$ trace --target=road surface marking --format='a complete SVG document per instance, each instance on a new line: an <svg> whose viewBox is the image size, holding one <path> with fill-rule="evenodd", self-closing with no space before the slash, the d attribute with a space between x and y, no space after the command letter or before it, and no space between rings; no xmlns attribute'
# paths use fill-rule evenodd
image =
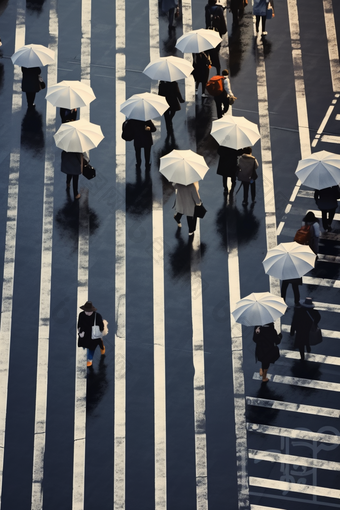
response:
<svg viewBox="0 0 340 510"><path fill-rule="evenodd" d="M316 278L305 276L302 277L303 281L303 284L307 285L324 286L329 287L340 288L340 280L335 280L319 278Z"/></svg>
<svg viewBox="0 0 340 510"><path fill-rule="evenodd" d="M336 94L335 97L336 98L332 100L332 103L327 110L326 114L319 127L313 141L312 142L312 147L315 147L320 139L321 136L330 117L336 105L339 94Z"/></svg>
<svg viewBox="0 0 340 510"><path fill-rule="evenodd" d="M306 360L310 362L314 362L333 365L339 366L340 364L340 357L329 356L310 353L306 353ZM300 358L300 353L295 351L287 350L280 349L280 355L285 358L290 359L294 359L299 360Z"/></svg>
<svg viewBox="0 0 340 510"><path fill-rule="evenodd" d="M323 142L335 144L340 144L340 136L330 135L322 135L321 140Z"/></svg>
<svg viewBox="0 0 340 510"><path fill-rule="evenodd" d="M303 404L299 404L283 401L251 397L247 397L246 401L248 405L270 408L287 411L305 413L303 414L308 414L324 416L335 418L340 418L340 410L336 409L312 406Z"/></svg>
<svg viewBox="0 0 340 510"><path fill-rule="evenodd" d="M337 42L337 37L334 17L332 0L323 0L323 4L325 23L327 38L329 59L331 75L333 90L333 92L340 92L340 77L339 58L339 54Z"/></svg>
<svg viewBox="0 0 340 510"><path fill-rule="evenodd" d="M340 444L340 436L329 434L317 433L309 431L310 430L293 429L282 427L278 427L253 423L247 423L247 427L248 431L253 432L277 436L281 436L288 437L294 439L299 439L309 441L315 441L330 444Z"/></svg>
<svg viewBox="0 0 340 510"><path fill-rule="evenodd" d="M259 487L272 489L276 490L285 491L297 492L301 494L309 494L315 496L319 496L333 498L339 499L340 495L340 490L323 487L292 483L288 482L278 481L270 479L266 479L255 477L250 477L250 485Z"/></svg>
<svg viewBox="0 0 340 510"><path fill-rule="evenodd" d="M50 314L51 292L53 227L54 217L53 213L54 165L54 145L52 142L45 145L44 187L42 233L41 264L38 343L37 364L36 391L33 460L31 510L43 510L43 493L44 463L46 439L46 424L47 402L49 341L50 333ZM50 3L49 24L50 43L49 48L55 52L55 62L47 67L47 77L48 85L51 86L57 83L58 39L58 18L55 0ZM49 137L56 131L56 110L47 100L46 105L46 132Z"/></svg>
<svg viewBox="0 0 340 510"><path fill-rule="evenodd" d="M333 471L340 471L340 463L326 460L283 454L276 452L268 451L264 451L249 449L248 454L249 458L253 459L256 461L266 461L286 464L290 464L298 466L304 466L315 469L323 469Z"/></svg>
<svg viewBox="0 0 340 510"><path fill-rule="evenodd" d="M271 507L259 505L253 505L252 503L251 508L251 510L286 510L281 508L275 507Z"/></svg>
<svg viewBox="0 0 340 510"><path fill-rule="evenodd" d="M302 378L293 377L289 376L283 376L277 375L267 374L267 376L272 382L290 385L305 387L321 390L325 390L337 392L340 392L340 383L336 383L325 381L320 381ZM258 380L262 380L261 376L257 372L253 374L253 379Z"/></svg>
<svg viewBox="0 0 340 510"><path fill-rule="evenodd" d="M336 331L324 329L321 329L323 337L331 338L335 338L340 339L340 331ZM290 332L290 325L282 325L282 331L286 332Z"/></svg>

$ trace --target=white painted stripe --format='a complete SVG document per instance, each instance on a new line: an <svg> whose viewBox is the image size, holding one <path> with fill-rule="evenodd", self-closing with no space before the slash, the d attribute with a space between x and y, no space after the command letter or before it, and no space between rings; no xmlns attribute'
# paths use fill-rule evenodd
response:
<svg viewBox="0 0 340 510"><path fill-rule="evenodd" d="M312 143L312 147L315 147L320 139L320 137L334 109L335 105L333 104L331 105L330 105L319 127Z"/></svg>
<svg viewBox="0 0 340 510"><path fill-rule="evenodd" d="M297 215L305 214L306 210L305 208L298 208L300 209L295 208L294 209L292 212L292 214ZM309 208L308 211L310 211L314 213L317 218L321 218L322 217L322 213L318 208L317 210ZM336 213L334 217L334 220L340 221L340 213ZM310 198L314 198L314 192L309 192L309 196ZM305 192L304 194L305 198L307 196L307 192Z"/></svg>
<svg viewBox="0 0 340 510"><path fill-rule="evenodd" d="M310 362L316 362L320 363L333 365L338 366L340 365L340 358L338 357L322 355L310 353L309 353L307 354L306 355L306 359ZM286 350L280 349L280 356L289 359L296 359L296 360L300 359L300 353L295 351Z"/></svg>
<svg viewBox="0 0 340 510"><path fill-rule="evenodd" d="M331 312L340 313L340 305L336 304L313 301L315 305L315 308L321 311L326 311Z"/></svg>
<svg viewBox="0 0 340 510"><path fill-rule="evenodd" d="M332 135L322 135L321 140L322 142L336 144L340 144L340 136Z"/></svg>
<svg viewBox="0 0 340 510"><path fill-rule="evenodd" d="M31 510L43 510L43 486L46 433L48 366L50 323L51 282L52 264L53 216L54 162L54 145L51 138L50 143L46 144L45 153L44 184L43 212L41 262L38 345L37 364L36 391L33 461ZM55 60L54 64L47 66L47 79L49 87L57 83L58 39L58 18L56 8L56 0L52 0L50 4L49 25L49 33L53 42L48 47L55 52ZM51 136L55 132L56 108L46 101L46 130L47 136Z"/></svg>
<svg viewBox="0 0 340 510"><path fill-rule="evenodd" d="M323 329L321 329L323 337L331 338L336 339L340 339L340 332L338 331ZM286 332L290 332L290 325L282 325L282 331Z"/></svg>
<svg viewBox="0 0 340 510"><path fill-rule="evenodd" d="M16 237L17 231L18 196L19 186L20 148L20 117L13 115L21 110L22 102L21 81L22 75L20 66L14 66L14 71L12 103L12 132L9 172L6 227L3 276L1 307L0 336L0 508L2 500L4 455L7 407L9 366L11 338L14 278ZM15 40L15 51L25 44L25 19L26 7L23 0L18 0L17 5Z"/></svg>
<svg viewBox="0 0 340 510"><path fill-rule="evenodd" d="M298 466L305 466L311 468L319 469L323 469L331 471L340 471L340 463L326 460L316 459L305 457L296 456L284 454L268 451L269 452L250 449L248 453L249 458L253 459L256 461L266 461L286 464L290 464Z"/></svg>
<svg viewBox="0 0 340 510"><path fill-rule="evenodd" d="M332 0L323 0L323 4L325 23L327 37L329 58L333 92L340 92L340 75L339 58L339 54L337 42L337 37L334 16L333 9Z"/></svg>
<svg viewBox="0 0 340 510"><path fill-rule="evenodd" d="M250 477L250 485L255 486L277 490L284 491L297 492L301 494L309 494L315 496L321 496L330 498L334 498L338 499L340 496L340 490L333 489L322 487L300 484L286 482L269 479L265 479L254 477Z"/></svg>
<svg viewBox="0 0 340 510"><path fill-rule="evenodd" d="M335 383L324 381L320 381L308 379L286 376L274 375L266 374L270 381L277 383L306 387L315 389L332 391L336 392L340 392L340 383ZM253 379L260 380L262 381L262 378L257 372L253 374ZM306 358L308 360L308 354Z"/></svg>
<svg viewBox="0 0 340 510"><path fill-rule="evenodd" d="M317 278L305 276L302 277L303 281L303 284L308 285L325 286L327 287L340 288L340 280L329 279L325 278Z"/></svg>
<svg viewBox="0 0 340 510"><path fill-rule="evenodd" d="M329 434L325 434L312 432L308 430L293 429L281 427L276 427L267 425L263 425L254 423L247 423L247 427L248 431L253 432L270 435L288 437L294 439L299 439L309 441L315 441L330 444L340 444L340 436Z"/></svg>
<svg viewBox="0 0 340 510"><path fill-rule="evenodd" d="M284 510L286 509L275 507L271 507L259 505L255 505L253 504L250 506L251 510Z"/></svg>
<svg viewBox="0 0 340 510"><path fill-rule="evenodd" d="M120 201L120 208L116 209L115 220L115 233L116 237L115 258L115 311L116 329L115 336L114 407L114 481L113 506L114 510L125 510L126 444L126 217L125 202ZM125 19L125 0L116 0L115 6L116 32L115 76L116 96L116 188L125 197L126 171L126 143L120 136L122 124L126 118L119 112L119 107L126 97Z"/></svg>
<svg viewBox="0 0 340 510"><path fill-rule="evenodd" d="M257 398L253 397L247 397L246 400L248 405L270 408L287 411L294 412L300 412L306 414L325 416L335 418L340 418L340 410L336 409L312 406L308 405L285 402L268 399Z"/></svg>

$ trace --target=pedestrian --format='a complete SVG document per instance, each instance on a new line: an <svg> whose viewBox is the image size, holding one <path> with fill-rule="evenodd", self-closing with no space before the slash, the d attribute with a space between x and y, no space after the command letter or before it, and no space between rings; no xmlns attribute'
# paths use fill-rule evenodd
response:
<svg viewBox="0 0 340 510"><path fill-rule="evenodd" d="M68 122L77 120L77 108L72 109L62 108L61 106L60 111L60 115L62 123L66 123Z"/></svg>
<svg viewBox="0 0 340 510"><path fill-rule="evenodd" d="M104 323L101 315L95 310L97 310L89 300L83 305L79 307L83 310L79 315L78 320L78 347L87 348L87 367L92 366L93 358L95 350L98 345L100 346L101 354L105 355L105 347L102 338L93 338L92 329L94 325L98 326L100 331L103 332L104 328Z"/></svg>
<svg viewBox="0 0 340 510"><path fill-rule="evenodd" d="M326 232L331 232L332 230L331 226L338 204L337 199L340 198L340 191L339 186L334 186L319 190L315 190L314 199L319 209L322 213L322 223L323 227Z"/></svg>
<svg viewBox="0 0 340 510"><path fill-rule="evenodd" d="M168 13L169 25L168 23L169 34L175 28L174 23L174 17L175 13L178 9L178 0L162 0L162 2L161 7L163 12Z"/></svg>
<svg viewBox="0 0 340 510"><path fill-rule="evenodd" d="M231 12L233 16L233 24L234 26L238 26L240 18L241 19L242 19L244 12L244 10L248 2L245 0L228 0L227 6L229 10L229 12Z"/></svg>
<svg viewBox="0 0 340 510"><path fill-rule="evenodd" d="M233 94L231 88L229 77L229 72L226 68L222 72L223 91L220 94L213 96L216 105L217 115L218 118L222 118L223 115L227 113L230 104L229 97L232 97L233 99L237 99Z"/></svg>
<svg viewBox="0 0 340 510"><path fill-rule="evenodd" d="M208 0L208 4L206 4L205 9L205 13L206 29L211 29L217 31L221 37L227 33L227 29L226 22L224 14L224 10L227 7L217 3L217 0Z"/></svg>
<svg viewBox="0 0 340 510"><path fill-rule="evenodd" d="M193 53L193 65L194 69L192 72L195 81L196 95L198 94L199 83L202 87L202 98L205 98L209 96L205 92L206 83L207 83L209 75L209 70L211 67L211 60L209 55L205 52L199 53Z"/></svg>
<svg viewBox="0 0 340 510"><path fill-rule="evenodd" d="M300 297L299 286L303 284L302 279L302 277L298 278L294 278L290 279L282 280L281 287L281 296L285 302L286 298L286 294L289 284L293 285L292 286L294 296L294 300L295 306L299 306L300 301Z"/></svg>
<svg viewBox="0 0 340 510"><path fill-rule="evenodd" d="M262 19L262 36L266 36L267 32L265 28L266 26L266 22L267 8L269 1L270 0L254 0L253 7L253 13L256 17L256 35L258 34L259 30L260 19L261 21ZM271 1L271 5L273 6L273 1Z"/></svg>
<svg viewBox="0 0 340 510"><path fill-rule="evenodd" d="M40 82L40 75L41 71L40 67L33 67L31 68L21 67L22 73L22 91L26 93L27 103L28 108L33 108L35 106L34 102L36 93L41 90Z"/></svg>
<svg viewBox="0 0 340 510"><path fill-rule="evenodd" d="M281 342L282 334L278 334L274 327L274 322L261 326L255 326L254 329L253 340L256 344L255 355L256 361L260 361L262 365L259 372L263 382L268 382L267 374L270 363L274 363L280 357L279 348L276 346Z"/></svg>
<svg viewBox="0 0 340 510"><path fill-rule="evenodd" d="M189 232L189 236L193 236L196 229L197 219L195 215L195 205L201 205L201 199L199 193L199 185L198 181L188 185L184 185L176 183L172 183L176 191L176 196L175 207L176 213L174 218L178 225L178 227L181 227L181 219L182 215L186 215Z"/></svg>
<svg viewBox="0 0 340 510"><path fill-rule="evenodd" d="M67 191L69 191L72 180L74 197L77 201L81 196L78 191L78 187L79 175L83 173L84 158L82 153L70 152L62 151L61 156L61 171L67 175L66 183L66 187Z"/></svg>
<svg viewBox="0 0 340 510"><path fill-rule="evenodd" d="M252 147L247 147L242 150L242 153L238 160L238 166L244 176L247 176L247 180L242 180L243 190L243 200L242 205L246 206L248 203L249 185L251 189L251 194L252 204L255 204L256 192L256 186L255 182L258 177L256 170L259 165L257 160L252 154Z"/></svg>
<svg viewBox="0 0 340 510"><path fill-rule="evenodd" d="M182 96L177 81L170 82L164 81L160 81L159 86L158 93L160 96L164 96L169 105L169 109L164 113L164 117L168 136L173 133L173 127L172 120L176 112L181 109L180 103L184 103L185 102Z"/></svg>
<svg viewBox="0 0 340 510"><path fill-rule="evenodd" d="M240 151L229 147L219 146L218 151L219 156L220 156L217 170L217 174L222 176L223 181L224 193L227 194L228 192L228 178L232 179L231 180L231 191L235 187L236 183L236 176L238 169L238 156L240 153Z"/></svg>
<svg viewBox="0 0 340 510"><path fill-rule="evenodd" d="M320 229L319 222L315 215L312 211L309 211L305 216L302 221L302 225L305 226L309 226L310 228L309 230L310 234L309 241L309 245L313 252L317 255L318 253L318 248L320 233Z"/></svg>
<svg viewBox="0 0 340 510"><path fill-rule="evenodd" d="M311 297L306 297L304 301L300 301L301 306L295 307L290 332L291 337L295 334L294 348L299 348L301 360L304 360L304 352L306 347L307 354L311 352L309 337L310 331L314 321L317 325L321 319L320 313L316 310Z"/></svg>
<svg viewBox="0 0 340 510"><path fill-rule="evenodd" d="M129 120L130 127L133 134L134 145L136 158L136 169L140 170L142 161L141 156L141 149L144 148L145 168L146 171L150 170L151 148L153 144L152 133L156 131L156 127L151 120L144 121L140 120L130 119Z"/></svg>

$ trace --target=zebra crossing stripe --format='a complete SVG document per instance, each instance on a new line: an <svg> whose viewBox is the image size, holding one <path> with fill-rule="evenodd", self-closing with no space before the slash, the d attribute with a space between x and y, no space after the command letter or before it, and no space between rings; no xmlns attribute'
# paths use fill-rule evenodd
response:
<svg viewBox="0 0 340 510"><path fill-rule="evenodd" d="M255 450L253 449L248 449L248 457L257 461L266 461L279 463L288 464L299 466L305 466L309 468L323 469L333 471L340 471L340 463L326 460L283 454L276 452Z"/></svg>
<svg viewBox="0 0 340 510"><path fill-rule="evenodd" d="M267 374L267 376L272 382L277 383L292 385L311 388L315 389L332 391L336 392L340 392L340 383L336 383L325 381L319 381L308 379L286 376L275 375ZM262 381L262 378L257 371L253 376L253 379Z"/></svg>
<svg viewBox="0 0 340 510"><path fill-rule="evenodd" d="M275 400L259 398L251 397L246 397L246 401L248 405L263 407L280 410L321 416L325 416L333 418L340 418L340 410L336 409L322 407L318 407L309 405L292 403L293 402L284 402Z"/></svg>
<svg viewBox="0 0 340 510"><path fill-rule="evenodd" d="M340 490L323 487L300 484L261 478L255 477L250 477L250 485L259 487L263 488L267 488L276 490L293 492L297 492L301 494L307 494L315 496L319 496L337 499L340 498Z"/></svg>
<svg viewBox="0 0 340 510"><path fill-rule="evenodd" d="M272 507L264 506L260 505L252 504L250 508L252 509L250 510L286 510L281 508L276 507Z"/></svg>
<svg viewBox="0 0 340 510"><path fill-rule="evenodd" d="M303 284L308 285L323 286L336 288L340 288L340 280L329 279L325 278L315 278L307 276L303 276ZM339 339L340 337L340 331L339 333Z"/></svg>
<svg viewBox="0 0 340 510"><path fill-rule="evenodd" d="M340 331L336 331L324 329L321 329L323 337L325 338L340 339ZM282 325L282 331L287 332L291 331L290 330L290 325Z"/></svg>
<svg viewBox="0 0 340 510"><path fill-rule="evenodd" d="M288 437L292 439L299 439L309 441L315 441L330 444L340 444L340 436L328 434L318 433L312 432L308 430L293 429L281 427L277 427L268 425L264 425L255 423L247 423L247 429L249 432L253 432L270 435Z"/></svg>
<svg viewBox="0 0 340 510"><path fill-rule="evenodd" d="M331 75L333 90L333 92L340 92L340 81L339 58L339 54L337 42L337 37L335 25L334 15L333 11L332 0L323 0L323 6L328 47L329 59Z"/></svg>
<svg viewBox="0 0 340 510"><path fill-rule="evenodd" d="M340 357L321 355L311 353L307 353L307 360L310 362L315 362L339 366L340 364ZM299 360L300 358L300 353L295 351L288 350L284 350L280 349L280 356L289 359L294 359Z"/></svg>

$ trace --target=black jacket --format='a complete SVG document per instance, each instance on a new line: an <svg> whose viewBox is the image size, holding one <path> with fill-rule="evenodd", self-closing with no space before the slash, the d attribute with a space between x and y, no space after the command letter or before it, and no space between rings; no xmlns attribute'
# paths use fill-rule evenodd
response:
<svg viewBox="0 0 340 510"><path fill-rule="evenodd" d="M93 350L100 344L100 339L92 339L92 327L94 324L95 320L101 331L105 330L104 329L104 325L101 314L94 312L90 315L85 315L87 314L83 311L79 314L78 321L78 333L85 332L84 337L78 336L78 347L84 347Z"/></svg>

